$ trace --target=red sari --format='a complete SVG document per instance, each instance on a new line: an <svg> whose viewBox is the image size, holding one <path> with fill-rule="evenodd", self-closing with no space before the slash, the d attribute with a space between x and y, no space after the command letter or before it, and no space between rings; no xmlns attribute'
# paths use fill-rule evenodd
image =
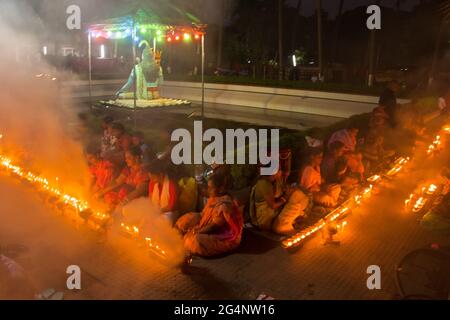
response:
<svg viewBox="0 0 450 320"><path fill-rule="evenodd" d="M134 169L127 167L123 170L120 176L126 176L125 183L121 186L120 186L118 191L112 191L105 194L104 199L106 203L110 206L114 206L118 204L126 198L130 192L134 191L138 186L147 182L148 180L148 174L144 171L141 165L138 169Z"/></svg>
<svg viewBox="0 0 450 320"><path fill-rule="evenodd" d="M94 187L96 190L100 190L105 188L112 183L114 169L111 162L106 160L99 160L95 166L89 168L91 173L91 174L95 180L95 184Z"/></svg>

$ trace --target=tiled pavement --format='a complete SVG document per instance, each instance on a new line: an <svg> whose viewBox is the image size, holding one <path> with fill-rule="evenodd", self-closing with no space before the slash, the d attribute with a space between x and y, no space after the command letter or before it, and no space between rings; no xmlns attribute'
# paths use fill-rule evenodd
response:
<svg viewBox="0 0 450 320"><path fill-rule="evenodd" d="M194 259L192 272L187 275L161 264L156 258L146 255L126 239L120 239L100 245L95 235L83 229L78 230L63 217L59 217L44 205L38 197L14 179L0 176L0 243L18 243L28 246L29 252L16 259L26 270L35 287L40 290L51 287L65 292L68 299L253 299L263 291L279 299L393 299L397 293L394 281L394 267L408 251L434 243L450 244L450 237L438 236L421 229L417 217L402 210L404 200L413 188L420 176L432 176L431 172L425 172L423 166L413 174L411 169L403 173L392 183L387 183L378 195L374 196L347 219L349 223L339 238L341 246L321 246L319 235L312 239L295 253L288 253L277 244L254 235L245 238L238 252L219 259ZM82 271L82 290L77 292L64 291L66 280L66 267L72 264L80 265ZM367 268L371 264L380 265L382 273L382 290L371 290L366 288Z"/></svg>

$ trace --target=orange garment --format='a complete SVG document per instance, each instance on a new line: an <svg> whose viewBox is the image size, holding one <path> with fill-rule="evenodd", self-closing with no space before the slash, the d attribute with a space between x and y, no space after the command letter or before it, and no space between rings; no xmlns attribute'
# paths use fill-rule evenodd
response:
<svg viewBox="0 0 450 320"><path fill-rule="evenodd" d="M107 204L111 207L117 205L127 197L129 193L135 190L139 186L147 182L148 180L148 174L144 171L142 167L138 167L137 169L134 169L127 167L122 170L121 177L124 176L126 177L124 185L120 186L118 191L112 191L105 194L104 199Z"/></svg>
<svg viewBox="0 0 450 320"><path fill-rule="evenodd" d="M89 168L91 173L91 174L95 180L94 188L97 190L100 190L105 188L109 185L111 184L113 177L113 173L114 171L113 166L111 162L106 160L100 160L93 166Z"/></svg>
<svg viewBox="0 0 450 320"><path fill-rule="evenodd" d="M212 256L222 254L230 251L238 247L241 240L243 228L243 216L237 205L230 196L226 195L221 197L209 198L205 207L202 212L202 216L200 221L196 228L202 229L208 226L215 226L214 230L210 233L197 233L189 232L184 235L185 248L193 254L203 256Z"/></svg>
<svg viewBox="0 0 450 320"><path fill-rule="evenodd" d="M314 167L310 165L309 165L304 168L304 169L302 173L300 181L300 185L306 189L309 190L322 184L322 180L321 176L320 167Z"/></svg>

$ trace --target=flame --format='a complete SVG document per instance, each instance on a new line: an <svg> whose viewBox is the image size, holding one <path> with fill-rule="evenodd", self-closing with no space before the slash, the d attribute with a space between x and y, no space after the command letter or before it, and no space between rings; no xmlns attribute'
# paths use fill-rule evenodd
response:
<svg viewBox="0 0 450 320"><path fill-rule="evenodd" d="M427 154L430 154L434 152L434 151L438 151L439 147L442 143L441 140L441 136L439 135L437 135L432 143L432 144L429 145L427 150Z"/></svg>
<svg viewBox="0 0 450 320"><path fill-rule="evenodd" d="M413 212L417 212L421 210L427 202L427 199L426 199L422 197L420 197L416 202L413 208Z"/></svg>
<svg viewBox="0 0 450 320"><path fill-rule="evenodd" d="M405 206L408 206L410 203L414 195L415 194L410 194L409 198L405 200Z"/></svg>
<svg viewBox="0 0 450 320"><path fill-rule="evenodd" d="M351 209L348 204L344 204L331 212L324 220L317 222L314 226L304 230L282 242L282 247L289 248L306 239L313 234L324 227L326 223L334 221L342 217L342 214ZM393 176L402 170L406 164L410 161L410 157L399 157L394 162L393 167L386 172L386 176ZM363 200L370 197L374 186L371 183L370 186L365 188L362 192L356 195L353 199L352 207L360 205ZM441 138L438 134L426 152L429 154L436 150L441 144ZM427 199L420 197L416 202L412 211L418 212L427 203ZM368 182L373 183L381 179L381 175L375 174L367 179ZM438 187L433 184L428 187L428 193L434 193ZM405 200L405 206L409 206L415 194L410 194L409 198ZM442 130L450 134L450 125L445 125ZM337 227L341 228L348 223L345 221Z"/></svg>
<svg viewBox="0 0 450 320"><path fill-rule="evenodd" d="M379 180L381 177L380 175L374 175L370 177L366 180L370 182L375 182Z"/></svg>
<svg viewBox="0 0 450 320"><path fill-rule="evenodd" d="M162 249L159 245L154 244L152 239L149 237L145 237L145 241L149 249L150 249L157 252L158 253L163 256L166 256L166 251Z"/></svg>
<svg viewBox="0 0 450 320"><path fill-rule="evenodd" d="M430 184L430 185L427 190L427 193L431 195L435 193L434 192L437 190L437 186L434 184Z"/></svg>
<svg viewBox="0 0 450 320"><path fill-rule="evenodd" d="M330 213L322 220L318 222L311 227L306 229L291 237L286 239L282 243L283 248L290 248L296 245L300 242L303 241L315 233L323 228L327 223L332 222L340 218L353 207L357 206L361 204L362 200L370 198L373 188L373 184L371 184L353 198L353 204L348 200L341 205ZM388 171L387 175L392 175L398 172L409 162L410 158L408 157L401 157L395 160L393 168ZM366 180L373 183L378 180L382 177L378 175L374 175ZM346 221L345 224L342 225L346 225Z"/></svg>

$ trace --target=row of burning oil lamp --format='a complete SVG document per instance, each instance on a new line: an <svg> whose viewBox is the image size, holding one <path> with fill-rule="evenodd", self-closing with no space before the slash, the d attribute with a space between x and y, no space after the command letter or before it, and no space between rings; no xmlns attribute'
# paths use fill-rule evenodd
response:
<svg viewBox="0 0 450 320"><path fill-rule="evenodd" d="M437 184L431 183L427 185L422 187L410 194L408 198L404 201L405 209L410 211L414 213L420 213L423 209L429 205L439 188ZM450 125L444 125L441 129L439 133L435 137L433 142L428 146L427 151L427 155L432 155L438 152L443 148L441 135L446 133L446 135L450 134Z"/></svg>
<svg viewBox="0 0 450 320"><path fill-rule="evenodd" d="M371 185L378 182L382 179L380 175L373 175L366 180L372 184L368 187L367 187L359 194L354 197L353 205L350 208L348 203L345 203L334 210L327 216L313 226L283 241L282 246L286 248L294 247L304 240L305 240L315 233L320 230L329 222L339 219L353 207L360 205L362 200L370 197L373 185ZM425 197L418 197L412 205L412 202L414 195L412 194L405 202L406 206L412 206L412 210L414 212L420 212L429 200ZM386 173L386 177L392 177L402 170L405 164L409 163L410 157L400 157L394 162L394 166ZM428 148L426 153L429 155L433 154L442 148L441 134L438 134ZM432 184L427 187L427 195L430 196L437 190L437 185ZM450 134L450 126L446 125L441 128L441 133Z"/></svg>
<svg viewBox="0 0 450 320"><path fill-rule="evenodd" d="M317 232L325 227L329 223L333 222L334 220L341 219L355 207L361 204L362 200L370 198L374 184L380 182L382 178L381 175L376 174L368 178L367 181L370 185L364 189L350 201L349 200L334 210L324 218L311 227L308 228L293 236L286 239L282 242L282 246L287 249L297 246L302 242L309 238ZM428 201L428 197L421 196L416 199L414 198L414 194L411 194L409 198L405 202L405 206L410 207L413 212L418 212L424 208ZM406 164L410 161L410 157L399 157L394 163L393 167L385 173L385 177L392 177L401 171ZM441 134L437 134L427 150L427 154L430 155L438 151L442 148ZM431 196L436 192L437 188L436 184L430 184L427 188L423 187L422 192L426 190L426 195ZM446 125L441 128L441 133L450 134L450 125ZM343 225L348 224L344 220ZM339 224L338 228L342 226ZM411 203L415 200L414 204Z"/></svg>
<svg viewBox="0 0 450 320"><path fill-rule="evenodd" d="M427 150L427 154L430 155L441 150L442 149L441 144L442 146L441 136L437 134L433 142L429 145Z"/></svg>
<svg viewBox="0 0 450 320"><path fill-rule="evenodd" d="M55 200L65 205L68 205L75 209L78 215L82 217L84 216L88 223L94 230L98 230L104 226L110 220L111 216L108 214L100 212L93 212L86 201L80 200L73 196L64 193L61 189L51 185L47 179L24 169L19 166L14 164L10 158L0 154L0 165L8 171L13 173L20 178L26 180L47 193L53 196ZM166 251L165 251L149 237L147 236L142 238L149 249L161 256L166 256ZM140 233L139 228L135 226L131 226L121 223L121 228L123 232L132 236L133 239L140 240ZM3 137L0 133L0 139Z"/></svg>
<svg viewBox="0 0 450 320"><path fill-rule="evenodd" d="M352 209L360 205L362 201L368 199L372 196L374 185L382 181L382 176L377 174L366 179L370 186L364 187L358 194L346 201L331 212L328 215L312 226L298 233L297 234L282 241L282 247L288 249L293 248L310 238L319 231L324 229L328 225L338 220L342 220L346 215L350 213ZM409 157L400 157L395 161L393 166L386 174L387 177L391 177L400 172L409 161ZM347 221L343 221L341 224L337 224L336 227L338 231L342 231L345 225L347 225Z"/></svg>
<svg viewBox="0 0 450 320"><path fill-rule="evenodd" d="M405 205L405 209L414 213L418 213L423 212L424 208L429 207L432 203L436 196L442 195L449 191L443 186L439 186L434 183L431 183L427 185L417 189L415 192L411 193L404 203Z"/></svg>
<svg viewBox="0 0 450 320"><path fill-rule="evenodd" d="M167 253L166 251L157 244L154 241L151 237L147 236L142 236L140 230L137 226L124 223L121 223L120 226L123 233L134 240L141 242L143 241L148 249L163 257L166 257Z"/></svg>

